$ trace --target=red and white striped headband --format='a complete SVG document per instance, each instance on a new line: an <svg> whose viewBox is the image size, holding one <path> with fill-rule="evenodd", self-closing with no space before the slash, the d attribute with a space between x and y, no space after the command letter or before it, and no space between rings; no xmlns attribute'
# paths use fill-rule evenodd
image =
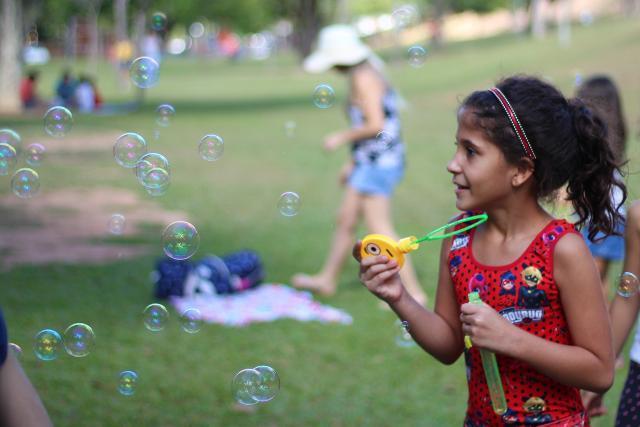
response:
<svg viewBox="0 0 640 427"><path fill-rule="evenodd" d="M501 104L507 115L524 150L527 156L535 161L536 156L521 124L514 110L506 97L500 89L496 87L494 87L488 90L493 93Z"/></svg>

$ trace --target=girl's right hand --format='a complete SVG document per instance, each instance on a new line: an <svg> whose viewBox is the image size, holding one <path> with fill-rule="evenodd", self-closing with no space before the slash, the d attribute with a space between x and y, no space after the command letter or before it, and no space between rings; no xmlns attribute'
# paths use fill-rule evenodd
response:
<svg viewBox="0 0 640 427"><path fill-rule="evenodd" d="M354 166L353 162L349 161L342 167L340 173L339 178L339 182L341 186L347 185L346 184L353 170Z"/></svg>
<svg viewBox="0 0 640 427"><path fill-rule="evenodd" d="M371 292L379 298L391 304L399 300L404 290L403 285L398 274L400 268L395 260L391 260L385 256L374 256L361 259L360 254L361 243L359 240L353 248L353 255L360 263L360 268L359 279L367 288Z"/></svg>

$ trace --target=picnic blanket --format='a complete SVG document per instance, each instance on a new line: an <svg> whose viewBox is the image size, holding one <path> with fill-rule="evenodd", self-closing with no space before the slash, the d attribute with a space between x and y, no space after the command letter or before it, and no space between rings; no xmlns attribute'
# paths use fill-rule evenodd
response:
<svg viewBox="0 0 640 427"><path fill-rule="evenodd" d="M283 318L290 318L302 321L334 322L344 324L352 324L352 317L345 311L314 301L310 292L297 290L282 284L262 284L256 288L235 294L223 295L195 295L187 297L171 296L170 302L180 314L188 308L196 308L201 312L202 320L208 323L217 323L232 326L243 326L256 322L268 322Z"/></svg>

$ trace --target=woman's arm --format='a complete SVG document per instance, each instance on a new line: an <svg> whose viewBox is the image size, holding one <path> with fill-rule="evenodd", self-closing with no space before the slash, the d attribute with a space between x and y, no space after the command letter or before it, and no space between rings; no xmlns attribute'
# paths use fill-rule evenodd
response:
<svg viewBox="0 0 640 427"><path fill-rule="evenodd" d="M362 260L360 278L370 291L380 298L385 300L401 319L409 323L409 332L417 343L426 351L441 362L447 364L452 364L458 359L463 350L463 340L459 316L459 306L456 300L447 262L451 239L444 239L441 250L439 278L434 311L426 309L416 302L405 289L397 272L397 263L393 260L389 261L383 256L366 258ZM357 246L353 253L359 253L359 246Z"/></svg>
<svg viewBox="0 0 640 427"><path fill-rule="evenodd" d="M560 292L562 305L574 345L563 345L542 338L527 332L511 324L490 307L471 304L463 304L462 309L463 331L471 336L474 344L509 356L521 360L543 374L563 384L596 392L605 392L613 383L613 366L614 360L609 319L599 280L598 272L587 247L579 235L571 233L561 238L556 245L554 253L554 277Z"/></svg>

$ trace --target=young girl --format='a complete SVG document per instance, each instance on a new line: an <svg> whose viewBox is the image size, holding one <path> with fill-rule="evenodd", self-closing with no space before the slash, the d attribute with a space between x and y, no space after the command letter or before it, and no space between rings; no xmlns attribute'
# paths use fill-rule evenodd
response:
<svg viewBox="0 0 640 427"><path fill-rule="evenodd" d="M447 166L455 188L456 206L460 211L488 213L488 221L476 228L443 241L434 312L421 307L405 291L396 262L384 256L366 257L361 262L360 279L372 293L387 302L400 318L409 323L409 330L417 343L443 363L452 364L464 351L469 391L465 426L499 426L511 424L572 426L588 424L578 389L605 392L613 381L613 353L606 306L600 287L598 272L583 240L572 224L553 218L537 203L568 182L568 197L574 203L580 226L589 218L590 237L601 231L611 235L619 215L608 196L615 185L626 193L625 186L613 176L617 166L609 145L605 143L606 129L602 121L578 100L566 100L558 90L537 78L520 76L504 79L493 89L474 92L465 99L459 110L455 154ZM501 416L493 412L479 352L480 347L496 353L508 408ZM468 292L478 291L485 305L468 304ZM471 347L465 350L464 335L470 337ZM359 242L354 248L354 255L360 251Z"/></svg>
<svg viewBox="0 0 640 427"><path fill-rule="evenodd" d="M626 124L623 112L620 94L615 84L609 77L602 75L597 75L589 78L578 88L576 96L586 104L597 114L602 118L607 125L607 142L610 146L618 163L622 164L625 160L626 142ZM599 233L594 240L588 238L586 227L582 231L583 236L593 256L599 271L605 297L608 298L608 282L607 278L610 262L621 261L624 256L624 240L622 236L624 232L624 223L617 224L616 231L621 234L606 236ZM621 205L622 193L616 188L611 195L613 203L620 206L619 210L621 215L625 215L624 206Z"/></svg>
<svg viewBox="0 0 640 427"><path fill-rule="evenodd" d="M363 216L368 230L373 233L395 236L391 218L391 197L395 188L404 175L404 151L396 93L382 74L381 60L361 41L353 28L346 25L332 25L320 31L317 50L305 60L304 67L306 71L315 73L335 69L349 77L349 103L348 110L351 128L326 135L324 147L327 151L333 151L345 145L351 145L351 158L342 169L340 180L346 187L339 213L331 248L321 269L316 275L296 274L291 281L296 287L309 289L328 296L335 293L341 268L355 240L355 229L361 216ZM419 283L410 261L401 274L407 289L418 302L425 304L427 298Z"/></svg>

